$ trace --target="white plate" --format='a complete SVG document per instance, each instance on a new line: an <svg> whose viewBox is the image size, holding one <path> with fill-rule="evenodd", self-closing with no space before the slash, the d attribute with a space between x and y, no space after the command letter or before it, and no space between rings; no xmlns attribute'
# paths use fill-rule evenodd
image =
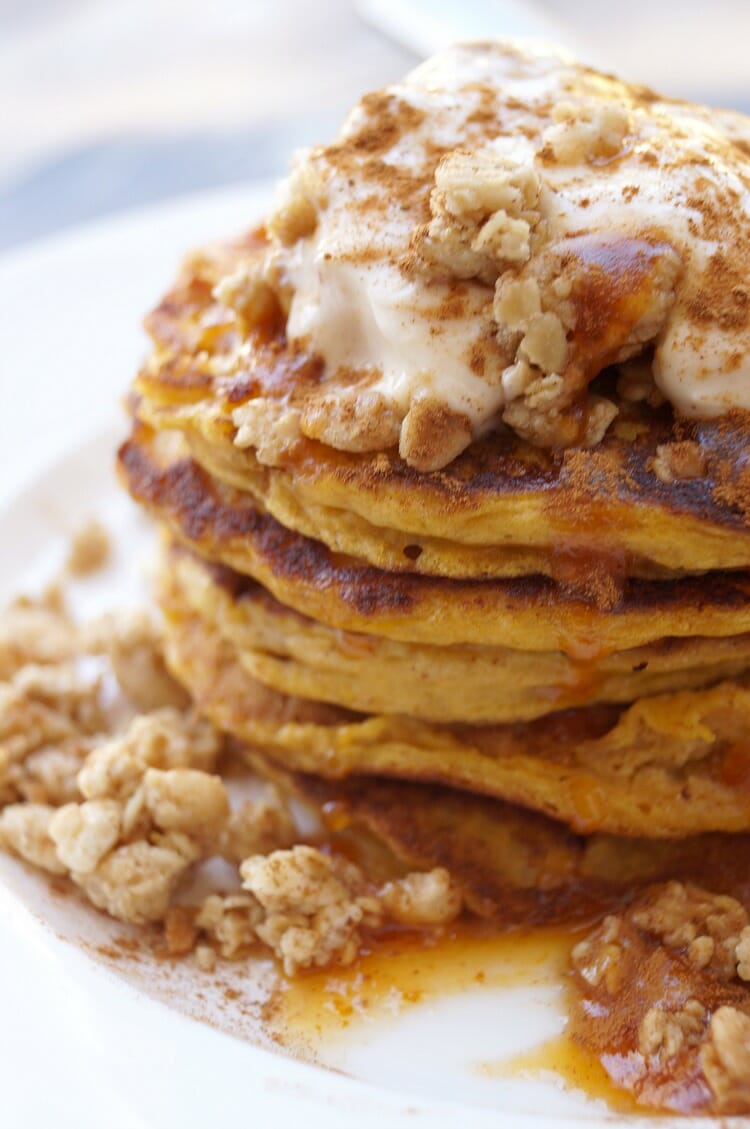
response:
<svg viewBox="0 0 750 1129"><path fill-rule="evenodd" d="M254 1019L219 1011L199 974L188 966L175 970L144 961L117 973L93 950L119 929L71 900L52 897L45 883L9 859L0 861L0 1001L0 1073L3 1129L74 1126L78 1129L201 1129L209 1124L304 1125L308 1128L454 1126L469 1117L473 1126L558 1126L611 1124L614 1116L550 1081L487 1077L476 1065L529 1047L560 1030L562 1017L553 985L481 990L412 1007L399 1017L354 1023L344 1035L313 1049L326 1070L265 1047ZM269 198L267 185L237 191L214 193L84 229L0 260L0 308L3 312L0 432L0 594L3 598L52 574L63 553L67 536L87 515L98 514L116 535L117 554L115 575L80 587L82 605L121 604L142 586L141 562L152 531L116 487L111 465L114 448L126 425L116 409L146 344L138 329L141 316L168 281L184 248L252 224ZM220 1031L236 1022L244 1039ZM628 1125L655 1124L639 1117Z"/></svg>

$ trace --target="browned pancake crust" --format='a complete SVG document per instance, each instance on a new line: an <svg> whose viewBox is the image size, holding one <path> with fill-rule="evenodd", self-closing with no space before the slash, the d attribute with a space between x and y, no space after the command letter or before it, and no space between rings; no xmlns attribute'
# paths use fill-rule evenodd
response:
<svg viewBox="0 0 750 1129"><path fill-rule="evenodd" d="M507 648L454 644L442 647L389 640L376 635L332 629L279 603L263 586L220 565L204 561L182 545L172 544L164 555L161 568L195 613L231 642L248 674L284 694L326 702L365 713L398 714L433 722L485 724L528 721L554 711L606 702L626 703L648 695L703 687L750 672L750 633L726 638L667 638L647 646L602 656L591 662L576 661L558 652L521 651Z"/></svg>
<svg viewBox="0 0 750 1129"><path fill-rule="evenodd" d="M641 645L666 636L739 634L750 629L750 573L728 572L668 581L629 580L624 584L622 600L612 609L597 609L547 578L535 576L502 580L464 581L383 571L331 552L323 544L290 531L258 507L248 496L214 481L190 458L162 459L151 433L139 427L121 448L118 463L130 493L201 555L256 578L285 604L332 626L404 639L434 643L470 642L535 650L561 650L583 657Z"/></svg>

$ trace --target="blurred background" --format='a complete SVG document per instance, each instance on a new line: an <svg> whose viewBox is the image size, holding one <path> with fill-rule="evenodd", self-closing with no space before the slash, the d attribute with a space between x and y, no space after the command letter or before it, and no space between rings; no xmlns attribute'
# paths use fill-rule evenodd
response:
<svg viewBox="0 0 750 1129"><path fill-rule="evenodd" d="M328 138L359 94L397 78L423 56L455 38L518 34L560 42L587 61L684 97L750 110L750 68L747 63L750 22L749 0L633 0L611 4L603 0L209 0L0 0L0 249L33 240L85 220L170 197L282 174L293 148Z"/></svg>

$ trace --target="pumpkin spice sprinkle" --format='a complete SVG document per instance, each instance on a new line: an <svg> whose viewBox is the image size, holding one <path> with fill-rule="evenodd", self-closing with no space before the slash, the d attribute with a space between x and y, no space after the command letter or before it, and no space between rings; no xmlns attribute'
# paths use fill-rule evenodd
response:
<svg viewBox="0 0 750 1129"><path fill-rule="evenodd" d="M684 416L704 418L750 407L746 363L750 348L750 318L746 283L750 270L750 129L744 117L669 100L572 62L567 56L490 43L459 45L432 58L399 83L362 98L334 141L301 155L268 220L269 248L247 266L241 291L243 317L261 326L274 299L291 349L323 361L321 387L309 391L305 411L277 412L259 447L261 461L295 433L346 451L378 451L397 445L404 461L419 470L439 470L482 435L504 424L538 447L596 446L617 415L617 404L588 394L589 385L606 367L648 354L648 385ZM238 308L237 268L213 290L219 301ZM247 423L240 409L238 443L247 443Z"/></svg>

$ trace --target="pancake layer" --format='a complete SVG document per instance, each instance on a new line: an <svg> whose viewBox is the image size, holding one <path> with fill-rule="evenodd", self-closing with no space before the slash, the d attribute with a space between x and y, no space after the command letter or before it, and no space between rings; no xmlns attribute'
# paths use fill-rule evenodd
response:
<svg viewBox="0 0 750 1129"><path fill-rule="evenodd" d="M182 542L203 557L225 565L258 581L283 604L332 627L401 641L437 645L472 644L532 651L559 651L587 661L617 651L644 646L669 637L731 637L750 632L750 573L726 571L669 581L627 580L615 605L607 610L541 576L492 581L464 580L386 572L331 552L324 544L288 530L254 503L250 496L213 480L187 455L180 440L138 428L120 452L120 471L130 493Z"/></svg>
<svg viewBox="0 0 750 1129"><path fill-rule="evenodd" d="M621 835L669 838L709 831L743 831L750 828L750 791L742 786L747 758L746 734L750 723L750 690L740 682L725 681L708 690L656 695L627 708L595 707L552 715L537 722L500 726L442 726L401 717L360 714L278 693L250 676L232 644L195 613L169 577L163 583L161 598L168 624L167 657L171 667L212 721L291 770L334 779L355 775L382 776L441 783L497 797L546 813L584 834L602 830Z"/></svg>
<svg viewBox="0 0 750 1129"><path fill-rule="evenodd" d="M562 709L602 703L629 703L643 696L705 686L750 670L750 634L722 639L695 637L673 638L587 662L573 660L561 652L535 652L459 644L441 647L394 641L373 635L336 630L285 607L260 585L222 566L212 566L176 546L165 559L164 567L194 613L232 643L244 668L257 680L283 694L326 702L360 712L402 715L434 722L510 722L530 720Z"/></svg>

